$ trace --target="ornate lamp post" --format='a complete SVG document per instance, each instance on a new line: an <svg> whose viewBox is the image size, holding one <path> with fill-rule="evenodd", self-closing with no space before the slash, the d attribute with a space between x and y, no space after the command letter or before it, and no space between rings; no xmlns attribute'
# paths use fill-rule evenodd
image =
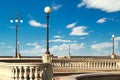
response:
<svg viewBox="0 0 120 80"><path fill-rule="evenodd" d="M69 45L69 49L68 58L71 58L70 47L70 43Z"/></svg>
<svg viewBox="0 0 120 80"><path fill-rule="evenodd" d="M112 35L113 45L113 50L112 54L114 55L114 39L115 35Z"/></svg>
<svg viewBox="0 0 120 80"><path fill-rule="evenodd" d="M15 19L11 19L10 21L11 23L15 22L16 23L15 27L16 25L16 43L15 54L16 59L18 56L18 25L19 21L21 23L23 23L22 17L21 19L18 18L18 14L17 13Z"/></svg>
<svg viewBox="0 0 120 80"><path fill-rule="evenodd" d="M115 35L112 35L112 42L113 40L112 51L111 58L113 58L113 60L116 56L114 52L114 41Z"/></svg>
<svg viewBox="0 0 120 80"><path fill-rule="evenodd" d="M46 54L50 54L49 49L49 14L51 10L50 7L48 7L48 6L44 8L44 10L46 14L46 22L47 26L46 31L46 40L47 38L46 43Z"/></svg>
<svg viewBox="0 0 120 80"><path fill-rule="evenodd" d="M49 47L49 14L51 10L50 7L49 8L48 6L44 8L44 10L46 14L46 25L47 23L46 30L46 51L44 55L42 57L43 63L52 63L52 56L54 55L50 54Z"/></svg>

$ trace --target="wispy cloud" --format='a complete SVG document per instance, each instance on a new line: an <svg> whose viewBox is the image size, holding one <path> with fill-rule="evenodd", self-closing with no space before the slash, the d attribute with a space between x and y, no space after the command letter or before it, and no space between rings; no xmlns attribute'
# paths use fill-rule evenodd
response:
<svg viewBox="0 0 120 80"><path fill-rule="evenodd" d="M43 48L38 44L40 43L35 42L33 43L28 43L25 45L30 46L34 46L35 49L38 49Z"/></svg>
<svg viewBox="0 0 120 80"><path fill-rule="evenodd" d="M51 40L48 42L65 42L63 43L73 42L71 40L67 40L59 39L54 39L56 40Z"/></svg>
<svg viewBox="0 0 120 80"><path fill-rule="evenodd" d="M116 37L115 36L115 41L120 41L120 36Z"/></svg>
<svg viewBox="0 0 120 80"><path fill-rule="evenodd" d="M62 38L62 36L56 35L57 36L52 36L55 38Z"/></svg>
<svg viewBox="0 0 120 80"><path fill-rule="evenodd" d="M43 23L38 22L35 20L30 20L29 23L31 26L36 27L41 27L45 28L46 26L46 24L41 24Z"/></svg>
<svg viewBox="0 0 120 80"><path fill-rule="evenodd" d="M3 42L0 43L1 45L5 45L5 43Z"/></svg>
<svg viewBox="0 0 120 80"><path fill-rule="evenodd" d="M100 18L102 19L98 19L96 23L105 23L107 19L108 18Z"/></svg>
<svg viewBox="0 0 120 80"><path fill-rule="evenodd" d="M98 43L91 45L91 49L97 50L100 51L104 49L112 47L112 43L108 42L103 42L105 43Z"/></svg>
<svg viewBox="0 0 120 80"><path fill-rule="evenodd" d="M23 55L27 55L25 54L30 55L42 55L42 53L45 53L45 48L43 48L38 42L35 42L31 43L26 43L27 46L29 46L33 47L25 50L21 50L21 52Z"/></svg>
<svg viewBox="0 0 120 80"><path fill-rule="evenodd" d="M76 6L79 8L85 5L85 3L83 2L81 3L80 3Z"/></svg>
<svg viewBox="0 0 120 80"><path fill-rule="evenodd" d="M32 42L34 43L27 43L28 46L32 46L33 47L25 50L21 50L21 54L24 55L43 55L45 53L46 49L42 46L36 42ZM67 54L68 52L69 46L66 42L66 44L64 43L60 45L55 45L50 47L50 52L55 55L59 56L63 55L61 56L69 55ZM74 43L69 45L72 45L70 46L71 48L72 53L75 53L80 51L78 50L85 48L85 43L79 43L81 44ZM39 47L38 48L38 46L39 46ZM76 49L76 47L77 47L77 48Z"/></svg>
<svg viewBox="0 0 120 80"><path fill-rule="evenodd" d="M84 37L79 38L82 40L86 38Z"/></svg>
<svg viewBox="0 0 120 80"><path fill-rule="evenodd" d="M76 6L79 8L82 6L86 6L88 8L100 9L100 10L108 12L115 12L120 11L120 0L81 0L83 1Z"/></svg>
<svg viewBox="0 0 120 80"><path fill-rule="evenodd" d="M70 24L69 24L65 27L68 28L72 28L76 26L77 22L75 22Z"/></svg>
<svg viewBox="0 0 120 80"><path fill-rule="evenodd" d="M109 18L105 17L103 18L101 18L96 21L96 23L100 23L101 24L107 22L107 21L118 22L118 19L116 19L113 17Z"/></svg>
<svg viewBox="0 0 120 80"><path fill-rule="evenodd" d="M59 9L63 6L62 5L53 3L51 6L52 10L54 11Z"/></svg>
<svg viewBox="0 0 120 80"><path fill-rule="evenodd" d="M59 56L63 55L61 56L67 56L68 54L69 45L67 44L63 44L59 45L56 45L50 48L50 51L54 54ZM85 49L85 44L83 43L78 44L74 43L72 44L70 44L71 51L71 55L73 53L79 53L79 50L83 49L84 47ZM77 48L76 49L76 47L77 47Z"/></svg>
<svg viewBox="0 0 120 80"><path fill-rule="evenodd" d="M7 44L4 42L0 42L1 49L2 48L9 48L10 49L14 47Z"/></svg>
<svg viewBox="0 0 120 80"><path fill-rule="evenodd" d="M89 32L84 31L88 28L85 26L79 26L74 28L73 28L71 33L70 34L70 35L74 35L79 36L89 35Z"/></svg>

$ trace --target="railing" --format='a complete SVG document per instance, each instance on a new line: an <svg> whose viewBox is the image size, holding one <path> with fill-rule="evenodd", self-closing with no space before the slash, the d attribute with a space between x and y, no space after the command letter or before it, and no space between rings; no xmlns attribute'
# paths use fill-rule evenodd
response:
<svg viewBox="0 0 120 80"><path fill-rule="evenodd" d="M84 59L86 58L82 59L69 59L66 58L62 59L54 59L52 64L53 68L53 72L56 73L63 73L61 72L72 73L70 72L74 73L74 72L76 73L79 72L77 73L82 72L91 72L98 71L96 72L101 71L120 71L120 59Z"/></svg>
<svg viewBox="0 0 120 80"><path fill-rule="evenodd" d="M52 69L51 65L47 63L29 63L31 62L27 63L5 63L1 62L0 65L0 80L52 80L53 76Z"/></svg>

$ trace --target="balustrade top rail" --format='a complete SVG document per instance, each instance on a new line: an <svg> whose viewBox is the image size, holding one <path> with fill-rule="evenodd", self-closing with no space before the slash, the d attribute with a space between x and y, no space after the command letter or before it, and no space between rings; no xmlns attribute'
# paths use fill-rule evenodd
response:
<svg viewBox="0 0 120 80"><path fill-rule="evenodd" d="M35 62L36 63L30 62L23 62L19 63L15 62L16 63L10 62L12 63L8 62L7 63L5 62L0 62L0 66L41 66L39 65L43 66L47 66L51 64L47 63L45 63Z"/></svg>

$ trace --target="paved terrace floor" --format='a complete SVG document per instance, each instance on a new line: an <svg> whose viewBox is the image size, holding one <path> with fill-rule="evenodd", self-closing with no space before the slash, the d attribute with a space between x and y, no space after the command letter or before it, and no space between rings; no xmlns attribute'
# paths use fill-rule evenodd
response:
<svg viewBox="0 0 120 80"><path fill-rule="evenodd" d="M120 80L120 72L99 72L95 73L91 73L81 74L72 75L68 76L64 76L59 79L60 80Z"/></svg>

